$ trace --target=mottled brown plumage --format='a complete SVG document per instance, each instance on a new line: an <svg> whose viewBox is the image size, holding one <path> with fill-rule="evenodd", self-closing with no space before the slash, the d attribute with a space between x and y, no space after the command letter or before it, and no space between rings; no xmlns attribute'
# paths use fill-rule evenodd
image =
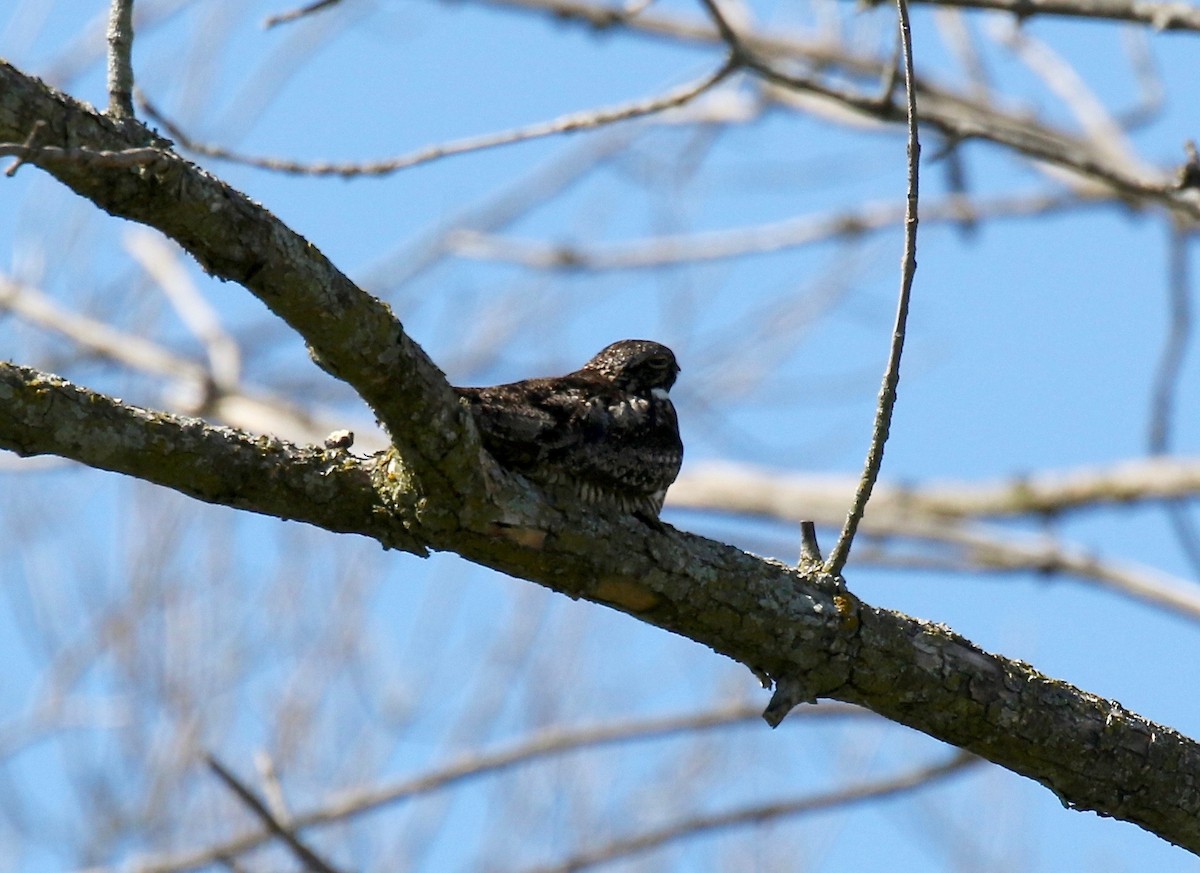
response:
<svg viewBox="0 0 1200 873"><path fill-rule="evenodd" d="M560 377L533 379L490 387L454 389L469 405L485 448L502 466L554 491L564 486L583 501L656 517L661 509L665 493L679 472L683 451L676 414L668 394L680 369L670 348L648 340L624 340L608 346L578 370Z"/></svg>

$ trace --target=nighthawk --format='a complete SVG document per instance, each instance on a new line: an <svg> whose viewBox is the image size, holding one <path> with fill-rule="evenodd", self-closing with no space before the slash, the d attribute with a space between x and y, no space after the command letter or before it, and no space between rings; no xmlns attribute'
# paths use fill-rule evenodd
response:
<svg viewBox="0 0 1200 873"><path fill-rule="evenodd" d="M461 387L454 390L468 403L485 449L505 468L553 491L564 489L583 501L653 518L659 515L667 489L679 473L683 452L675 410L668 394L680 369L670 348L648 340L622 340L606 347L580 369L559 377L540 378L483 388Z"/></svg>

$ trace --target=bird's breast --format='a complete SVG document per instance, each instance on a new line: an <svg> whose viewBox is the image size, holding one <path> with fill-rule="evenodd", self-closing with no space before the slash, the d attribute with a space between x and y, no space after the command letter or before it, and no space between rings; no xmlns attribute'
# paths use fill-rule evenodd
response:
<svg viewBox="0 0 1200 873"><path fill-rule="evenodd" d="M646 422L649 417L651 404L649 400L635 396L630 396L608 406L608 410L615 424L622 427L638 426Z"/></svg>

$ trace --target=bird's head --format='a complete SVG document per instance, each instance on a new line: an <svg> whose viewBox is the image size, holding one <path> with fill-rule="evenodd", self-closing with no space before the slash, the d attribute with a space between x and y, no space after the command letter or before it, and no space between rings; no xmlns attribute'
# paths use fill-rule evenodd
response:
<svg viewBox="0 0 1200 873"><path fill-rule="evenodd" d="M648 393L656 389L667 392L674 383L680 370L672 351L664 345L648 340L621 340L605 348L584 365L583 370L599 373L624 390L634 393Z"/></svg>

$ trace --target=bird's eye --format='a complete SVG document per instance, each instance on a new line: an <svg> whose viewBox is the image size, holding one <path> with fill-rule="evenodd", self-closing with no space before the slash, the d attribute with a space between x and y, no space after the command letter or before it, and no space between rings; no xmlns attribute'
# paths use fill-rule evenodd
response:
<svg viewBox="0 0 1200 873"><path fill-rule="evenodd" d="M663 370L669 368L670 364L669 359L664 356L656 356L649 359L646 363L652 368L658 370Z"/></svg>

